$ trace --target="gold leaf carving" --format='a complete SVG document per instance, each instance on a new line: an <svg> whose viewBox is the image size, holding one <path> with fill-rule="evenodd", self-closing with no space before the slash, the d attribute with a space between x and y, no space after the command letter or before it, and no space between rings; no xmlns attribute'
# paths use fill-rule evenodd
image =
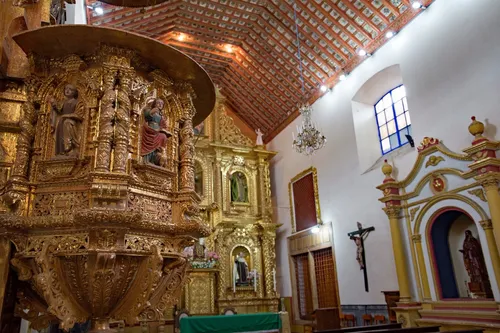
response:
<svg viewBox="0 0 500 333"><path fill-rule="evenodd" d="M250 147L254 144L251 139L242 134L241 130L234 124L234 120L228 115L223 111L219 114L220 137L220 141L224 144L246 146Z"/></svg>
<svg viewBox="0 0 500 333"><path fill-rule="evenodd" d="M416 214L420 208L421 207L413 207L415 208L411 208L410 211L410 221L413 221L416 215Z"/></svg>
<svg viewBox="0 0 500 333"><path fill-rule="evenodd" d="M485 194L482 188L477 188L475 189L469 190L468 193L477 197L481 200L485 202L487 201Z"/></svg>
<svg viewBox="0 0 500 333"><path fill-rule="evenodd" d="M431 155L427 161L425 165L426 168L430 166L435 166L439 164L440 162L444 161L444 158L441 156Z"/></svg>

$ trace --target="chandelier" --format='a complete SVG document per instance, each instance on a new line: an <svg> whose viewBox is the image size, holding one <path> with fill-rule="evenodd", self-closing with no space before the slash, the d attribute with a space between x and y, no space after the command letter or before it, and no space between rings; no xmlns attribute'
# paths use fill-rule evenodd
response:
<svg viewBox="0 0 500 333"><path fill-rule="evenodd" d="M299 107L299 111L303 118L302 125L297 128L297 138L292 131L293 144L292 145L297 152L309 156L324 146L326 142L326 138L315 126L311 119L312 107L308 103L304 103ZM300 41L298 29L298 23L296 9L296 4L295 1L293 7L294 11L295 27L300 73L300 77L302 88L302 93L304 98L305 93L303 71L300 47Z"/></svg>
<svg viewBox="0 0 500 333"><path fill-rule="evenodd" d="M308 104L304 104L298 109L303 118L302 125L297 128L298 133L296 138L292 131L293 145L294 149L299 153L304 154L308 156L313 154L317 150L321 149L325 145L326 141L326 137L317 129L311 119L312 107Z"/></svg>

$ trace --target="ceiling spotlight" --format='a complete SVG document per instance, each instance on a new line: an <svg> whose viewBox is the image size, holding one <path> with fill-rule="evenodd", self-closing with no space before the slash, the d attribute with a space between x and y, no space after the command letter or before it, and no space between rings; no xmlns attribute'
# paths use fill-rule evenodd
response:
<svg viewBox="0 0 500 333"><path fill-rule="evenodd" d="M323 92L326 92L328 88L327 87L326 85L321 85L320 89L322 93Z"/></svg>
<svg viewBox="0 0 500 333"><path fill-rule="evenodd" d="M422 5L420 1L415 1L412 3L412 7L415 9L418 9L422 7Z"/></svg>
<svg viewBox="0 0 500 333"><path fill-rule="evenodd" d="M233 46L229 44L226 44L225 47L226 52L231 53L233 52Z"/></svg>
<svg viewBox="0 0 500 333"><path fill-rule="evenodd" d="M94 11L97 15L101 15L105 12L104 11L102 7L96 7L95 6Z"/></svg>
<svg viewBox="0 0 500 333"><path fill-rule="evenodd" d="M339 76L339 80L342 81L344 81L346 79L346 75L343 73Z"/></svg>
<svg viewBox="0 0 500 333"><path fill-rule="evenodd" d="M387 39L393 38L392 37L396 34L392 31L388 31L385 36L386 36Z"/></svg>
<svg viewBox="0 0 500 333"><path fill-rule="evenodd" d="M358 55L363 57L364 56L368 55L367 54L367 53L364 49L360 49L358 52Z"/></svg>
<svg viewBox="0 0 500 333"><path fill-rule="evenodd" d="M184 34L180 33L179 33L177 37L177 40L180 41L184 41L186 37Z"/></svg>

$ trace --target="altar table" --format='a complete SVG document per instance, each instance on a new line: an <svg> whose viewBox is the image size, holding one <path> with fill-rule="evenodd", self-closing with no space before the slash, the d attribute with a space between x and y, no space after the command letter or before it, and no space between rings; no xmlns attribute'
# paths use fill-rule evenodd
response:
<svg viewBox="0 0 500 333"><path fill-rule="evenodd" d="M279 332L282 325L279 313L257 313L255 314L223 315L215 316L199 316L185 317L180 320L180 333L207 333L211 332L216 333L224 333L275 332Z"/></svg>

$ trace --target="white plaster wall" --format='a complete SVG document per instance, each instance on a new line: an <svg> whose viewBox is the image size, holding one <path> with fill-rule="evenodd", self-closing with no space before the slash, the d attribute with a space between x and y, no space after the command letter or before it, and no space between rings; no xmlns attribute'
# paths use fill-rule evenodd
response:
<svg viewBox="0 0 500 333"><path fill-rule="evenodd" d="M451 255L455 277L459 294L459 296L464 298L468 297L468 288L465 283L470 281L468 274L465 267L462 254L459 250L463 249L463 244L465 237L465 231L470 230L474 237L478 239L478 234L476 225L465 215L460 215L453 223L450 229L448 237L449 247ZM486 245L483 253L488 251Z"/></svg>
<svg viewBox="0 0 500 333"><path fill-rule="evenodd" d="M424 136L439 137L451 150L461 150L470 144L471 138L467 131L471 116L475 115L481 120L487 119L486 123L500 125L500 67L497 62L500 57L500 0L436 0L434 4L349 75L347 79L315 103L313 117L316 123L320 124L328 139L328 144L311 159L293 152L291 145L292 132L302 119L297 119L268 144L268 149L280 152L272 164L272 181L276 222L283 224L278 233L277 252L280 293L284 296L292 296L291 290L286 238L291 232L288 192L287 186L290 179L304 169L312 165L318 169L319 193L323 220L333 222L341 304L384 304L382 290L398 290L393 258L391 240L387 218L378 199L382 194L374 188L382 182L383 176L379 169L360 175L364 170L360 170L352 112L353 97L362 85L375 74L385 68L398 64L405 84L412 121L413 135L417 144ZM363 278L355 258L355 246L346 234L356 228L357 220L368 226L373 225L376 229L366 241L366 252L370 292L366 294L363 288ZM392 161L398 169L399 179L403 178L411 168L416 156L415 151L401 156L395 156ZM496 127L490 127L488 134L496 134Z"/></svg>
<svg viewBox="0 0 500 333"><path fill-rule="evenodd" d="M86 8L85 1L83 0L76 0L75 4L71 4L65 3L66 8L66 20L65 24L87 24L86 12Z"/></svg>

